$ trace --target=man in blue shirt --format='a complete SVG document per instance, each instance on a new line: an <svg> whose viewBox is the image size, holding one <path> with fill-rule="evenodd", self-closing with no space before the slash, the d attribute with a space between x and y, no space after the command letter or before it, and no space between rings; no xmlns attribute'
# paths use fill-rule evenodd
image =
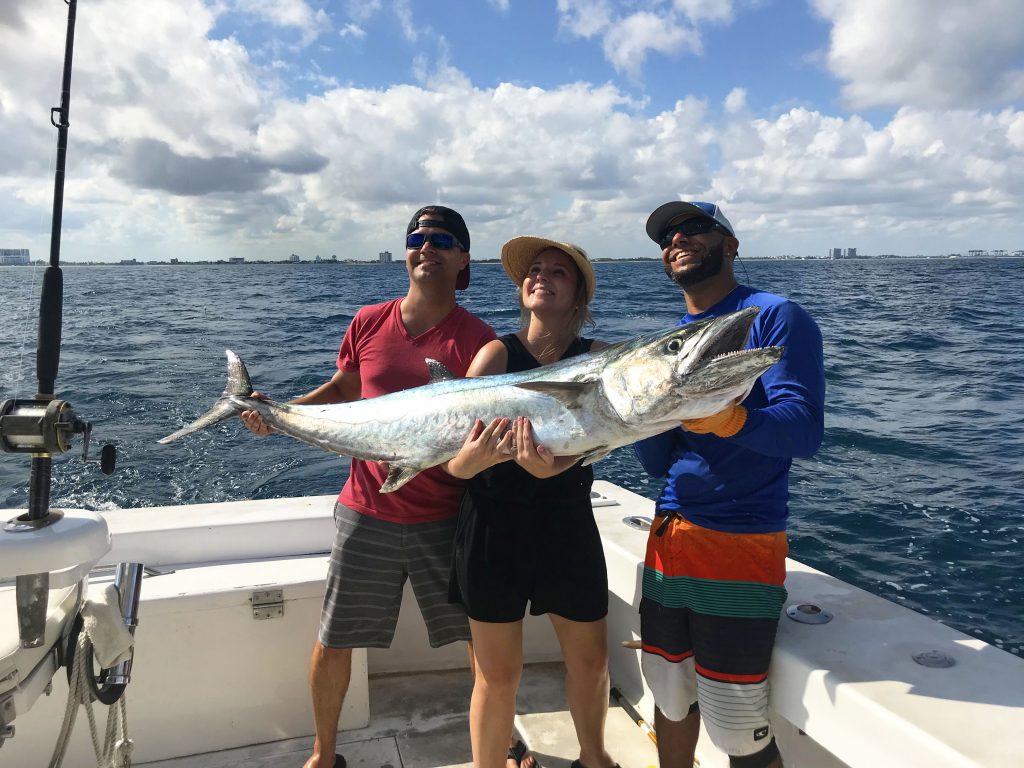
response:
<svg viewBox="0 0 1024 768"><path fill-rule="evenodd" d="M716 203L674 201L658 207L647 220L646 232L660 246L666 274L683 289L687 311L680 325L758 305L761 309L752 328L747 347L784 346L784 357L758 380L747 398L710 417L684 421L679 428L636 443L635 450L647 473L665 480L648 543L641 600L642 668L656 701L655 719L661 768L691 768L701 720L715 745L729 755L733 768L772 768L783 765L768 720L768 668L784 598L789 469L793 458L813 457L823 438L824 371L821 333L812 318L796 302L737 283L732 269L740 245L733 227Z"/></svg>

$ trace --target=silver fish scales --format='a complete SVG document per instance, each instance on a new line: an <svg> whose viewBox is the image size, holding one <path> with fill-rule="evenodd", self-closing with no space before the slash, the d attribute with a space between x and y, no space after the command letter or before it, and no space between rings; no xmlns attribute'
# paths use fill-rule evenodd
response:
<svg viewBox="0 0 1024 768"><path fill-rule="evenodd" d="M556 455L581 456L584 463L596 462L615 448L672 429L680 420L710 416L748 393L758 377L782 357L783 347L742 349L759 308L752 308L643 336L527 372L457 380L441 363L427 359L431 383L380 397L330 405L295 405L251 398L253 390L244 362L228 349L228 386L213 407L197 420L159 441L165 444L247 410L255 410L275 430L327 451L367 460L388 461L389 474L380 491L393 492L427 468L441 464L457 454L476 419L488 423L498 417L528 416L537 438Z"/></svg>

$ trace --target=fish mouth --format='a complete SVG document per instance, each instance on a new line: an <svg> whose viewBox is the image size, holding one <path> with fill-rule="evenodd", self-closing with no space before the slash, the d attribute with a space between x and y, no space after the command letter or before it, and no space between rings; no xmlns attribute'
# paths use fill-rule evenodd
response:
<svg viewBox="0 0 1024 768"><path fill-rule="evenodd" d="M705 337L701 339L700 346L688 368L691 375L687 379L686 387L689 391L706 393L730 389L750 382L780 360L784 352L784 347L769 347L744 349L754 320L760 311L759 307L753 306L732 314L709 319L703 332Z"/></svg>
<svg viewBox="0 0 1024 768"><path fill-rule="evenodd" d="M701 335L700 341L688 367L691 371L702 367L716 360L732 356L742 355L749 351L742 348L748 339L754 320L761 310L758 306L752 306L736 312L697 322L704 326L697 330Z"/></svg>

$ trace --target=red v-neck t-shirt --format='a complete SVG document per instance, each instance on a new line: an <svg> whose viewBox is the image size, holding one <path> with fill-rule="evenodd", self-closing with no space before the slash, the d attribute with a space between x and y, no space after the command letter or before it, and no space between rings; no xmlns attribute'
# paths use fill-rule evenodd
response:
<svg viewBox="0 0 1024 768"><path fill-rule="evenodd" d="M474 356L483 345L496 337L489 325L457 305L437 324L418 336L410 337L401 319L401 298L387 302L361 308L353 319L344 337L337 360L339 370L359 373L362 398L371 398L429 383L429 375L425 360L429 358L441 361L456 377L464 377ZM349 477L338 498L340 503L362 514L397 523L431 522L456 517L464 491L464 483L437 466L424 471L393 493L381 494L378 490L388 475L378 464L352 458Z"/></svg>

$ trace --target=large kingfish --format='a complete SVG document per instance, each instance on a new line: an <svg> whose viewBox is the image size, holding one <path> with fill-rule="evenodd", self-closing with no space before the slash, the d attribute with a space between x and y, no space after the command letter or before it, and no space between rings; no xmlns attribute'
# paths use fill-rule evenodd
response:
<svg viewBox="0 0 1024 768"><path fill-rule="evenodd" d="M327 405L295 405L251 398L253 390L244 363L228 349L228 384L220 400L201 418L158 442L167 443L249 409L259 412L266 423L278 431L325 450L362 459L388 461L390 470L380 492L393 492L425 469L455 457L477 418L486 424L498 417L528 416L537 438L556 455L580 455L587 464L598 460L615 448L672 429L683 419L711 416L736 399L745 397L758 377L781 358L782 347L742 350L759 307L751 308L618 343L604 349L525 372L458 380L440 363L426 360L432 381L426 385L370 399Z"/></svg>

